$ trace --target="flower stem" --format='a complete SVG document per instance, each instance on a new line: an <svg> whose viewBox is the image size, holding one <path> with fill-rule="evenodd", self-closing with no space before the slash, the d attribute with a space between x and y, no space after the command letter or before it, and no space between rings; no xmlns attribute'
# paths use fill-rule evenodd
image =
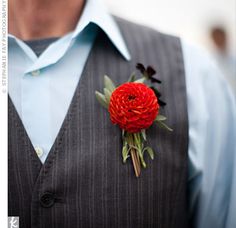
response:
<svg viewBox="0 0 236 228"><path fill-rule="evenodd" d="M134 143L133 134L128 133L128 142L129 146L131 146L131 150L130 151L133 165L136 177L139 177L141 173L141 169L139 157L137 151L133 148L132 147L133 145L134 147Z"/></svg>
<svg viewBox="0 0 236 228"><path fill-rule="evenodd" d="M134 143L137 148L138 148L137 153L137 155L143 167L146 168L146 164L144 160L142 152L143 150L143 144L142 139L140 135L140 133L135 133L134 136Z"/></svg>

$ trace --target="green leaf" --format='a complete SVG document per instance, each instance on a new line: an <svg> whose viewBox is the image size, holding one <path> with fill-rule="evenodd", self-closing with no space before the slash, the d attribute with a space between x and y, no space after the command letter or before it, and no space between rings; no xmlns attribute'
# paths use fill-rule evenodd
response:
<svg viewBox="0 0 236 228"><path fill-rule="evenodd" d="M107 102L109 105L111 94L111 92L106 88L104 88L104 94Z"/></svg>
<svg viewBox="0 0 236 228"><path fill-rule="evenodd" d="M133 72L130 76L128 80L128 82L134 82L136 78L135 72Z"/></svg>
<svg viewBox="0 0 236 228"><path fill-rule="evenodd" d="M156 119L154 120L159 121L163 121L167 119L165 116L161 115L157 115Z"/></svg>
<svg viewBox="0 0 236 228"><path fill-rule="evenodd" d="M143 167L144 168L148 167L147 166L143 158L140 157L141 163Z"/></svg>
<svg viewBox="0 0 236 228"><path fill-rule="evenodd" d="M95 95L97 99L102 106L106 108L108 108L108 104L104 95L101 93L97 91L95 91Z"/></svg>
<svg viewBox="0 0 236 228"><path fill-rule="evenodd" d="M147 151L149 155L152 160L154 159L154 152L152 148L150 147L145 147L143 151L143 154L146 150Z"/></svg>
<svg viewBox="0 0 236 228"><path fill-rule="evenodd" d="M106 89L107 89L112 93L115 89L116 88L114 84L110 78L106 75L104 77L104 84Z"/></svg>
<svg viewBox="0 0 236 228"><path fill-rule="evenodd" d="M126 137L125 136L125 131L126 130L122 129L122 138Z"/></svg>
<svg viewBox="0 0 236 228"><path fill-rule="evenodd" d="M173 131L173 129L172 129L166 125L166 124L161 121L156 121L156 122L159 126L168 130L169 131Z"/></svg>
<svg viewBox="0 0 236 228"><path fill-rule="evenodd" d="M129 151L127 146L127 142L125 141L123 146L122 151L123 162L125 163L127 159L129 156Z"/></svg>
<svg viewBox="0 0 236 228"><path fill-rule="evenodd" d="M144 160L142 151L140 150L138 150L138 155L140 159L141 163L144 169L145 167L146 169L146 164Z"/></svg>
<svg viewBox="0 0 236 228"><path fill-rule="evenodd" d="M145 141L147 140L146 133L145 129L141 130L141 132L142 136Z"/></svg>
<svg viewBox="0 0 236 228"><path fill-rule="evenodd" d="M134 133L133 135L134 139L134 143L139 149L141 145L141 142L140 133Z"/></svg>
<svg viewBox="0 0 236 228"><path fill-rule="evenodd" d="M143 77L143 78L136 80L133 82L140 83L144 83L146 79L146 78Z"/></svg>

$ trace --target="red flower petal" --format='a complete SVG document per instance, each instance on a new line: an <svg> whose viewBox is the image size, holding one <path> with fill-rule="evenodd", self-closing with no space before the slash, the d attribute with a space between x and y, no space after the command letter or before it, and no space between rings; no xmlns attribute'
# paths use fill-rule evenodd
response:
<svg viewBox="0 0 236 228"><path fill-rule="evenodd" d="M109 110L110 116L112 123L117 124L123 129L130 133L134 133L139 132L143 129L146 129L150 127L158 114L159 108L158 100L153 91L149 87L142 83L129 82L123 84L117 88L115 90L112 94L110 100L109 106Z"/></svg>

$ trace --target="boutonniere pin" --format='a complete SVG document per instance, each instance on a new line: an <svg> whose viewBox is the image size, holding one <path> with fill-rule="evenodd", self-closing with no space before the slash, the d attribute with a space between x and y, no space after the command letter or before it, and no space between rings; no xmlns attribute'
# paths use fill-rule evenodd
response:
<svg viewBox="0 0 236 228"><path fill-rule="evenodd" d="M132 73L128 81L120 86L116 87L112 81L108 76L104 75L104 86L103 93L96 91L95 93L96 97L100 104L108 110L110 117L112 123L117 125L121 128L123 144L122 152L123 162L125 163L129 157L131 157L136 177L139 177L141 173L141 167L146 168L146 163L144 159L144 153L147 152L153 161L154 157L154 152L152 148L147 145L147 138L146 131L153 123L157 123L161 127L163 127L170 131L173 131L164 122L167 118L159 113L160 106L164 106L167 104L160 99L161 94L157 88L152 85L156 83L162 83L159 79L152 77L157 72L149 65L146 69L142 63L138 63L136 67L141 72L141 78L136 79L136 74Z"/></svg>

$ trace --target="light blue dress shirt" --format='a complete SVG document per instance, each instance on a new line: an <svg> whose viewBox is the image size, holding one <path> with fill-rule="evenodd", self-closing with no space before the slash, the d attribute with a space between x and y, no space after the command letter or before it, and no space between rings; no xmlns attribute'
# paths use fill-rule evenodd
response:
<svg viewBox="0 0 236 228"><path fill-rule="evenodd" d="M189 193L189 215L194 218L196 228L232 228L236 227L235 213L236 209L236 112L235 99L230 91L228 86L211 60L205 52L182 41L182 46L185 65L188 113L189 119ZM107 12L105 7L97 0L88 0L86 4L82 15L75 30L59 39L49 46L39 57L22 41L16 37L9 35L9 94L23 123L28 135L40 158L43 163L47 157L62 124L89 53L94 41L98 27L105 32L123 57L128 61L132 58L117 26L113 19Z"/></svg>

